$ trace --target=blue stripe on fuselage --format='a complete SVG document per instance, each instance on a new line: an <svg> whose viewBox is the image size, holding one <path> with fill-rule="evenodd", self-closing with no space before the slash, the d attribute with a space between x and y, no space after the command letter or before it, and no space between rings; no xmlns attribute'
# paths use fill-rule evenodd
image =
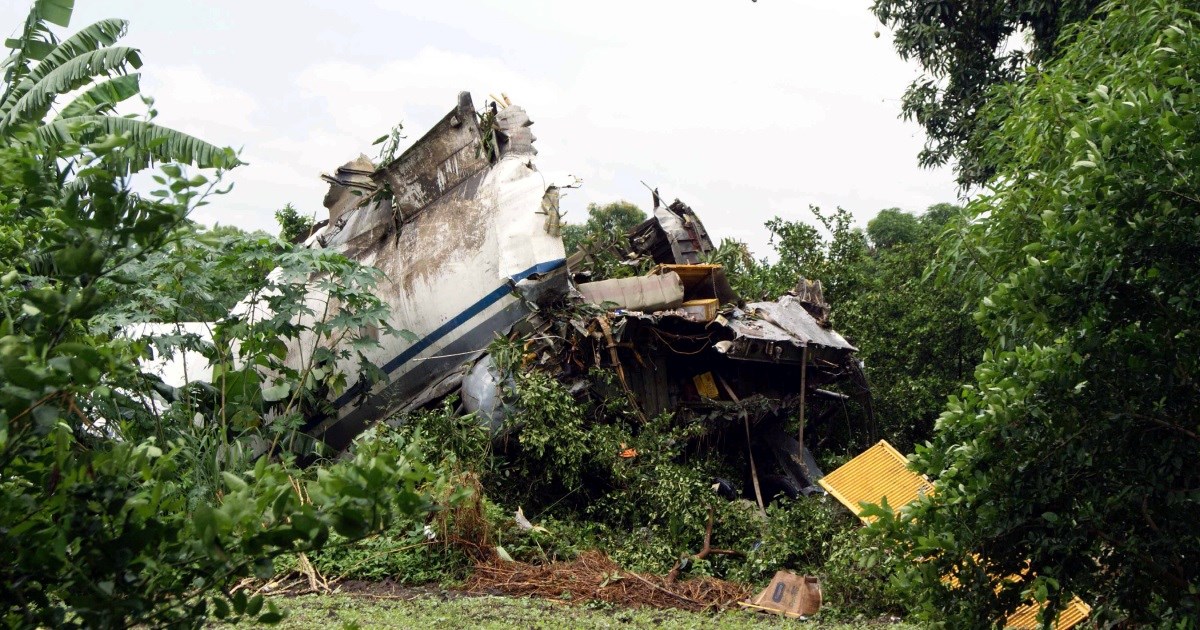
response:
<svg viewBox="0 0 1200 630"><path fill-rule="evenodd" d="M558 259L537 264L517 274L510 277L510 282L498 287L387 362L382 366L382 370L389 375L420 353L510 293L514 284L535 275L548 273L565 265L565 259ZM346 390L333 404L339 410L361 393L364 385L361 381Z"/></svg>

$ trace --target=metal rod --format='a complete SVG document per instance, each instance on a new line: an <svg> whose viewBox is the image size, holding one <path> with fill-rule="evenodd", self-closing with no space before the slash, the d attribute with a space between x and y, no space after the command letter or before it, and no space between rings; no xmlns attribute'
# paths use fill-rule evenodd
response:
<svg viewBox="0 0 1200 630"><path fill-rule="evenodd" d="M808 346L807 342L803 347L802 355L800 404L799 413L799 433L798 438L800 455L802 460L806 460L803 455L805 447L804 442L806 407L806 377L808 358ZM811 483L812 472L807 469L807 465L801 465L805 470L806 481Z"/></svg>
<svg viewBox="0 0 1200 630"><path fill-rule="evenodd" d="M748 415L743 409L742 414L744 424L753 486L757 503L762 515L766 515L764 502L761 490L751 443L751 436L749 426ZM716 374L717 378L728 394L735 403L740 402L739 399L722 375Z"/></svg>

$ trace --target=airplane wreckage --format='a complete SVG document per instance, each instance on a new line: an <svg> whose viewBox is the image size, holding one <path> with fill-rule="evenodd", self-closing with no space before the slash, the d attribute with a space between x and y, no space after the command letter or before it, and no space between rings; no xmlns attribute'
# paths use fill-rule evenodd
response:
<svg viewBox="0 0 1200 630"><path fill-rule="evenodd" d="M347 370L349 383L324 416L309 418L305 431L339 451L371 425L458 395L463 412L473 413L498 436L510 430L505 424L504 379L487 350L498 334L521 340L525 366L552 372L576 396L621 395L640 419L672 411L678 422L707 422L704 447L749 451L746 495L761 502L781 493L791 497L824 492L817 483L823 476L810 450L841 416L848 400L859 400L869 419L852 430L856 444L873 440L868 388L855 348L828 325L829 306L821 297L820 283L799 279L796 290L774 301L748 302L733 292L721 266L703 262L715 248L698 216L681 201L664 205L655 191L652 217L628 233L627 268L650 269L644 276L594 279L586 248L567 259L562 238L559 208L560 189L538 172L530 118L520 106L493 106L481 116L465 91L455 107L399 157L379 167L363 156L322 177L331 185L323 203L330 213L304 241L306 247L331 249L385 274L375 290L391 309L392 325L413 335L383 337L365 354L387 376L373 384L355 380L354 370ZM592 368L610 369L617 375L606 392L588 377ZM789 418L802 418L800 431L784 430Z"/></svg>

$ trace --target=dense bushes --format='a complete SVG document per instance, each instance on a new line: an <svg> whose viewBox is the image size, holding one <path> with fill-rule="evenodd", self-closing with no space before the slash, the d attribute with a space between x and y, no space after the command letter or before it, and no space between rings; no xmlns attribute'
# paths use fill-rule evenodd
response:
<svg viewBox="0 0 1200 630"><path fill-rule="evenodd" d="M930 446L917 448L915 467L936 478L938 491L897 521L885 520L879 528L903 562L901 580L926 616L960 626L986 625L1031 596L1057 609L1074 594L1097 606L1102 618L1181 628L1195 627L1200 616L1199 478L1195 462L1200 458L1197 311L1200 212L1200 19L1195 2L1142 1L1105 4L1098 20L1071 30L1059 46L1061 57L996 95L985 113L1000 131L982 148L1000 170L990 189L967 209L972 220L946 249L942 272L977 300L976 317L990 347L969 384L947 407ZM996 590L997 577L1015 576Z"/></svg>
<svg viewBox="0 0 1200 630"><path fill-rule="evenodd" d="M494 445L484 424L470 414L460 416L453 398L431 411L416 412L393 421L387 431L429 453L443 454L445 468L480 477L488 541L513 559L532 562L572 559L588 549L600 549L629 570L664 574L684 555L700 550L710 512L714 520L712 546L740 552L734 556L715 555L688 565L683 575L709 575L756 584L764 583L781 567L823 576L830 585L828 614L878 614L903 610L887 592L885 575L878 569L859 566L860 522L828 496L772 503L765 518L750 501L720 498L712 487L715 477L740 478L732 464L712 451L688 447L704 431L701 424L686 425L667 413L643 423L635 419L620 395L575 397L549 373L527 370L514 372L506 397L511 413L505 422L514 432ZM431 543L419 532L393 533L388 540L355 545L352 551L332 550L310 554L314 566L344 577L372 577L388 571L391 578L418 584L441 572L438 582L455 581L472 563L471 546L456 545L454 521ZM506 351L507 340L493 344L494 357L521 356ZM535 527L521 527L515 513L519 510ZM602 385L611 375L598 371L590 377ZM376 556L391 547L398 552Z"/></svg>
<svg viewBox="0 0 1200 630"><path fill-rule="evenodd" d="M3 222L26 230L7 234L5 246L22 250L0 270L0 492L0 544L5 556L2 572L6 620L13 624L106 626L133 623L200 623L207 614L255 614L268 621L277 613L227 589L240 576L270 571L270 557L283 552L321 546L332 532L355 538L384 527L395 513L408 514L427 510L428 499L419 490L432 476L400 445L363 443L353 458L324 468L316 475L255 456L254 451L282 436L263 424L270 408L255 377L227 358L228 371L254 386L235 387L228 381L217 406L208 406L139 371L139 361L150 353L146 340L122 335L109 324L125 298L105 286L122 282L127 266L161 252L191 234L184 220L197 177L172 179L166 201L148 202L125 190L121 180L104 174L104 155L82 147L69 154L89 164L91 176L65 188L38 157L18 146L1 150L8 168L0 174ZM244 362L269 365L255 355L255 326L247 326L237 339ZM315 383L296 382L297 391L311 391ZM349 263L328 259L328 271ZM350 291L363 291L352 281Z"/></svg>
<svg viewBox="0 0 1200 630"><path fill-rule="evenodd" d="M121 73L137 51L106 48L125 30L123 21L105 21L61 41L50 33L47 19L66 25L70 4L36 2L6 69L3 102L36 103L6 120L0 134L0 551L0 617L5 625L19 627L201 626L208 617L246 617L267 623L281 617L272 604L232 588L242 577L271 575L273 556L322 547L334 535L354 540L433 509L437 476L413 449L399 442L366 438L347 459L304 470L293 465L292 446L312 453L297 430L299 410L344 387L346 377L328 365L362 357L331 340L354 339L366 325L386 327L386 311L371 290L376 274L332 253L300 251L269 238L233 233L213 236L188 221L188 213L218 189L221 173L189 173L179 164L162 164L151 178L159 187L144 197L130 190L128 174L170 154L206 165L236 165L233 153L134 119L93 116L42 121L58 94L116 74L105 89L79 95L80 99L136 95L136 84ZM187 349L200 353L215 375L212 383L176 390L143 367L152 359ZM326 290L343 308L336 322L312 311L302 298L314 285ZM309 364L296 368L282 363L283 345L310 340ZM185 319L221 314L209 337L172 327ZM239 315L227 315L229 306L251 289L253 307ZM245 282L246 269L277 267L274 279ZM70 81L50 68L72 56L86 56L93 64L68 63ZM157 322L158 334L124 327L132 321ZM116 101L91 103L107 113Z"/></svg>

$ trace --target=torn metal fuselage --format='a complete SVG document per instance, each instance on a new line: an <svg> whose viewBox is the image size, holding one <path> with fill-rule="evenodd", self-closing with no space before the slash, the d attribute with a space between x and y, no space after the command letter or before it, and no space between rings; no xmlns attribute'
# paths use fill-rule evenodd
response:
<svg viewBox="0 0 1200 630"><path fill-rule="evenodd" d="M829 327L819 283L802 282L795 293L773 301L746 303L733 292L721 266L702 263L714 246L697 214L680 201L662 206L655 192L654 216L629 233L630 255L656 264L648 276L572 284L560 234L558 191L536 169L530 121L521 107L507 107L479 117L465 92L456 107L399 158L377 169L367 158L355 159L324 179L332 185L325 201L330 221L307 241L307 246L332 248L385 274L377 290L391 309L393 327L411 332L411 337L385 337L366 357L384 370L385 379L372 385L350 379L349 387L332 401L333 414L311 419L306 431L340 450L369 425L459 393L464 407L500 433L509 413L502 380L485 351L496 335L521 335L537 366L555 373L581 395L596 385L588 382L590 368L614 369L620 376L623 393L643 418L671 411L683 421L702 422L729 448L749 449L760 468L765 493L795 496L816 491L820 473L809 449L847 398L827 388L841 382L853 382L867 392L853 346ZM586 322L560 317L563 302L596 304ZM794 428L803 413L805 440Z"/></svg>
<svg viewBox="0 0 1200 630"><path fill-rule="evenodd" d="M310 238L307 246L330 248L384 273L376 291L391 309L393 328L409 331L411 336L379 338L380 347L367 351L367 358L384 371L385 379L372 385L353 380L333 402L334 414L311 421L308 431L334 448L343 449L357 434L380 419L456 391L466 368L479 358L493 338L530 313L534 304L558 299L567 289L563 247L556 221L548 221L547 212L557 213L557 190L537 171L528 118L519 107L509 107L490 118L488 128L482 130L469 94L463 92L457 106L400 157L376 170L366 157L351 162L325 178L332 185L324 203L330 211L330 223ZM344 372L353 376L352 366L345 365Z"/></svg>

